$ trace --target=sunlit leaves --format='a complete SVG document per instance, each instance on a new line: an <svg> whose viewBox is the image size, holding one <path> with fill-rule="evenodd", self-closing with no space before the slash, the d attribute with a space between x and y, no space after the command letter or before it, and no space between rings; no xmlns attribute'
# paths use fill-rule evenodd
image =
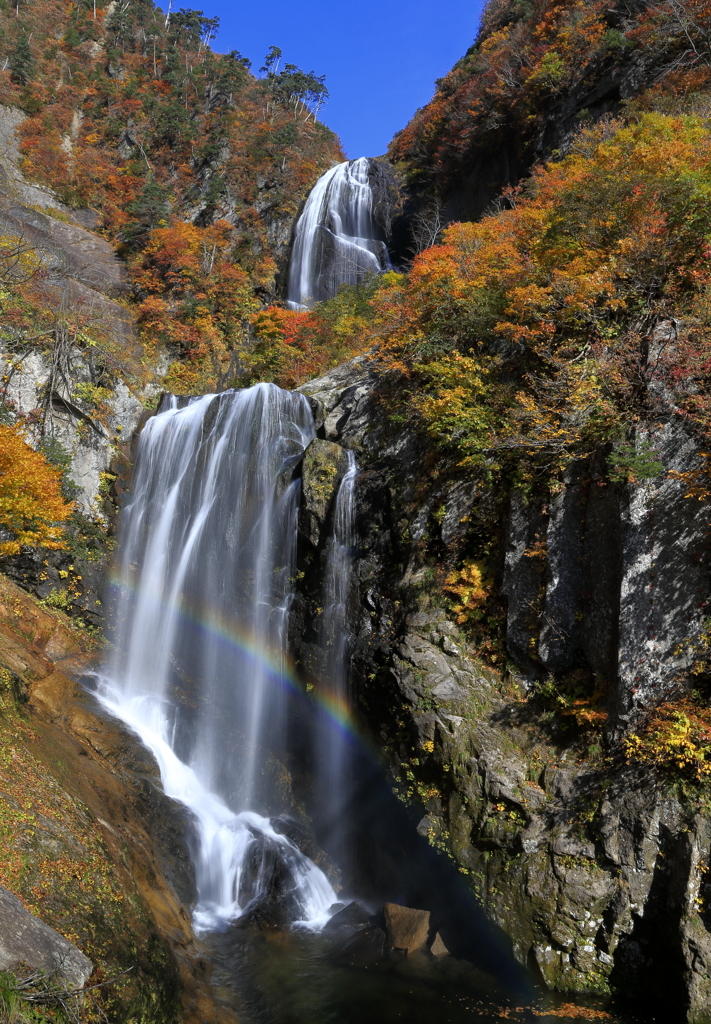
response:
<svg viewBox="0 0 711 1024"><path fill-rule="evenodd" d="M18 427L0 424L0 557L17 553L23 545L42 546L49 548L62 548L64 544L64 525L73 507L65 501L61 493L61 472L50 465L42 454L35 451L28 445Z"/></svg>

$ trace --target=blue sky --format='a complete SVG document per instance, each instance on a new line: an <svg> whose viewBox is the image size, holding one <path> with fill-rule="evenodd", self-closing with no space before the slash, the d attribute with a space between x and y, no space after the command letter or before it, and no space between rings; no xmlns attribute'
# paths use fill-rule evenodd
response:
<svg viewBox="0 0 711 1024"><path fill-rule="evenodd" d="M469 47L476 33L483 4L482 0L378 0L374 3L348 3L337 0L251 0L239 4L226 0L174 0L174 8L194 8L221 19L220 33L213 45L221 53L235 48L253 61L253 71L258 71L271 44L282 48L285 61L325 76L331 96L320 117L338 134L349 158L383 154L391 138L433 94L435 79L444 75ZM161 0L160 6L166 9L168 0Z"/></svg>

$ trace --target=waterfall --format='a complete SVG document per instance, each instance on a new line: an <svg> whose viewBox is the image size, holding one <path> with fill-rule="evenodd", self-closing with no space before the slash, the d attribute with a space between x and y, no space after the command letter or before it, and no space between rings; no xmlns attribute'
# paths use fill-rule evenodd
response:
<svg viewBox="0 0 711 1024"><path fill-rule="evenodd" d="M342 283L355 284L369 273L379 273L388 268L390 264L384 233L373 216L373 194L369 177L370 161L365 157L334 166L320 178L310 194L296 228L289 270L288 299L290 308L303 309L335 295Z"/></svg>
<svg viewBox="0 0 711 1024"><path fill-rule="evenodd" d="M106 668L98 694L109 710L129 724L156 756L166 794L183 803L192 814L198 843L194 855L198 901L193 918L197 932L222 928L270 894L279 896L289 919L314 927L324 922L337 897L323 873L270 821L269 814L279 810L279 753L285 749L287 666L286 629L292 595L300 482L293 473L315 431L308 399L262 383L244 391L205 396L182 405L173 397L140 435L131 501L122 513L122 534L117 562L115 652Z"/></svg>
<svg viewBox="0 0 711 1024"><path fill-rule="evenodd" d="M333 525L326 547L326 561L322 594L323 610L320 617L318 635L321 654L321 689L330 703L346 709L349 701L348 686L349 634L348 600L351 590L355 482L357 467L354 452L347 451L348 464L336 497ZM318 781L325 816L338 826L343 816L343 809L349 798L347 748L339 731L325 728L320 735L320 749Z"/></svg>

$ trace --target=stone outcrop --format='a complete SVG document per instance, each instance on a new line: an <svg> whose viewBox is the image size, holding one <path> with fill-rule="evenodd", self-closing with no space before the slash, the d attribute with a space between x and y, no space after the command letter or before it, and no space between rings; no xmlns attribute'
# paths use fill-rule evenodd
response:
<svg viewBox="0 0 711 1024"><path fill-rule="evenodd" d="M633 445L643 461L651 452L662 468L649 479L625 484L604 472L604 455L571 466L554 492L528 495L511 492L503 503L470 479L429 474L432 456L426 439L392 423L372 365L364 356L301 388L313 404L320 437L357 451L360 471L357 483L359 616L353 662L359 709L381 744L402 799L422 814L418 831L435 846L450 852L491 916L510 935L517 959L534 968L549 987L572 992L608 992L668 1009L676 1018L697 1024L711 1020L711 916L705 866L711 854L709 821L692 802L616 756L605 764L594 741L587 752L569 743L536 713L529 687L584 671L606 710L611 749L654 703L682 686L693 654L693 640L703 627L710 551L704 507L686 498L683 477L697 466L698 449L686 426L661 395L655 418L638 426ZM481 517L499 517L501 538L494 585L501 596L509 670L503 673L484 668L451 615L434 604L442 600L440 564L452 566L467 555L468 536Z"/></svg>
<svg viewBox="0 0 711 1024"><path fill-rule="evenodd" d="M145 409L142 402L160 390L150 384L138 398L125 382L131 377L131 368L141 361L141 351L125 301L130 289L126 267L108 241L91 230L99 219L92 211L75 211L63 205L49 189L29 183L22 174L16 130L24 118L21 111L0 106L0 231L36 260L42 271L41 298L48 309L56 310L59 317L70 312L88 336L106 343L114 351L110 375L114 380L105 399L107 408L100 421L91 402L82 397L101 378L102 387L106 386L105 368L91 345L88 351L67 342L62 358L64 373L54 372L51 352L32 348L20 358L12 346L5 350L0 346L0 375L5 376L5 400L16 413L25 416L44 408L50 433L72 457L70 476L78 489L77 498L85 510L101 512L100 493L103 475L109 471L115 439L130 436Z"/></svg>
<svg viewBox="0 0 711 1024"><path fill-rule="evenodd" d="M299 534L317 549L322 546L326 536L329 519L342 477L347 469L347 458L343 449L335 443L316 438L307 447L302 465L302 500L300 508Z"/></svg>
<svg viewBox="0 0 711 1024"><path fill-rule="evenodd" d="M0 886L0 970L13 972L27 968L34 971L40 970L47 977L72 990L81 989L89 978L93 970L93 965L76 946L43 922L29 913L18 899L6 889Z"/></svg>
<svg viewBox="0 0 711 1024"><path fill-rule="evenodd" d="M684 475L698 467L699 450L683 421L669 409L638 429L634 442L642 459L651 450L661 466L655 477L639 483L610 482L594 459L572 465L555 493L527 496L510 493L501 527L504 540L499 554L498 591L505 600L507 649L523 676L533 680L551 672L556 676L584 663L606 695L613 730L620 732L682 682L693 659L693 644L706 619L706 590L711 554L704 503L687 499ZM424 564L417 551L424 543L441 542L449 558L465 552L467 531L475 515L486 516L489 497L467 479L429 485L423 478L428 456L426 443L410 431L393 429L388 422L372 364L362 356L301 388L313 403L320 435L357 452L369 488L380 487L381 495L374 516L382 518L384 489L388 523L380 525L399 546L406 565L400 584L413 583ZM372 500L361 493L365 505Z"/></svg>
<svg viewBox="0 0 711 1024"><path fill-rule="evenodd" d="M313 409L316 428L326 440L339 442L344 441L344 447L358 448L367 443L366 434L371 432L376 425L372 415L371 401L377 377L366 356L356 358L336 368L323 377L311 381L297 389L308 397Z"/></svg>

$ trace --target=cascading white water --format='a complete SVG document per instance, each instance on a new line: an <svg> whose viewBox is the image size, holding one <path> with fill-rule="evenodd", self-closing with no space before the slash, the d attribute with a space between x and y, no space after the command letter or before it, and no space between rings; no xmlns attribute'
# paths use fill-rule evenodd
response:
<svg viewBox="0 0 711 1024"><path fill-rule="evenodd" d="M319 646L321 653L321 689L336 706L348 708L348 656L349 652L348 603L351 590L355 483L357 472L356 458L352 451L347 451L347 469L341 481L335 503L333 526L326 546L326 563L322 593L323 610L319 621ZM334 728L322 731L320 738L320 771L318 777L322 799L326 807L326 813L332 820L338 818L348 797L347 768L347 748L339 731Z"/></svg>
<svg viewBox="0 0 711 1024"><path fill-rule="evenodd" d="M131 502L122 512L122 537L117 572L115 651L98 691L107 708L133 728L157 758L166 794L183 803L193 814L199 846L194 853L198 899L193 921L198 932L222 928L276 886L292 920L316 927L324 921L337 896L324 875L266 816L273 801L274 786L267 769L271 752L285 749L286 626L291 599L300 483L292 474L314 432L312 412L305 397L262 384L244 391L205 396L179 408L176 400L147 423L140 437Z"/></svg>
<svg viewBox="0 0 711 1024"><path fill-rule="evenodd" d="M288 303L292 309L303 309L335 295L342 284L355 284L369 273L379 273L391 266L383 233L373 217L373 196L369 175L370 161L365 157L334 166L320 178L312 190L296 227L289 272Z"/></svg>

